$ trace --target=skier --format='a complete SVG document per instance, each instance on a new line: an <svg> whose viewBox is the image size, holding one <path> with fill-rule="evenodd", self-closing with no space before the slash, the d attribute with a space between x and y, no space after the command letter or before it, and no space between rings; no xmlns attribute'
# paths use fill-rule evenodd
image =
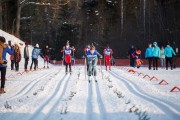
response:
<svg viewBox="0 0 180 120"><path fill-rule="evenodd" d="M19 71L19 63L21 60L21 54L20 49L18 45L19 44L15 44L14 49L14 58L15 66L15 70L16 72Z"/></svg>
<svg viewBox="0 0 180 120"><path fill-rule="evenodd" d="M47 68L49 68L48 64L49 62L50 50L48 46L47 44L43 50L44 63L44 67L45 69L45 64L47 61Z"/></svg>
<svg viewBox="0 0 180 120"><path fill-rule="evenodd" d="M25 42L24 53L24 58L25 62L24 66L24 70L27 71L27 69L29 58L29 51L28 44L29 46L28 42Z"/></svg>
<svg viewBox="0 0 180 120"><path fill-rule="evenodd" d="M152 54L153 58L153 70L156 70L154 69L158 70L158 60L160 57L160 49L157 44L157 42L153 42Z"/></svg>
<svg viewBox="0 0 180 120"><path fill-rule="evenodd" d="M136 49L135 50L134 45L132 45L128 52L128 56L130 59L130 65L131 67L135 67L135 57L133 56L133 52L134 53Z"/></svg>
<svg viewBox="0 0 180 120"><path fill-rule="evenodd" d="M141 55L141 51L138 47L135 52L133 54L134 58L135 56L136 66L138 68L140 68L141 63L142 65Z"/></svg>
<svg viewBox="0 0 180 120"><path fill-rule="evenodd" d="M11 55L14 53L14 50L12 46L7 46L9 45L4 44L6 40L4 37L0 36L0 64L1 78L1 83L0 94L6 93L5 92L4 88L5 86L6 71L7 65L6 55L7 53Z"/></svg>
<svg viewBox="0 0 180 120"><path fill-rule="evenodd" d="M67 75L68 71L68 65L69 67L69 71L71 75L72 69L71 69L72 55L71 56L72 52L75 52L75 48L74 47L70 47L69 42L70 41L67 41L66 46L65 45L61 51L61 53L62 51L64 55L63 59L64 57L64 63L66 66L65 71Z"/></svg>
<svg viewBox="0 0 180 120"><path fill-rule="evenodd" d="M164 52L166 60L166 70L168 70L168 61L170 63L171 69L172 71L173 67L172 60L174 54L175 57L176 55L176 54L173 49L169 44L169 42L168 42L166 47L165 48Z"/></svg>
<svg viewBox="0 0 180 120"><path fill-rule="evenodd" d="M104 56L105 60L106 71L108 68L109 65L109 70L111 70L111 57L113 53L112 49L109 48L109 45L107 45L107 46L103 51Z"/></svg>
<svg viewBox="0 0 180 120"><path fill-rule="evenodd" d="M32 70L32 66L34 62L34 70L38 69L37 68L38 61L38 57L40 53L40 52L39 48L38 50L39 46L37 43L36 45L32 51L32 62L30 68L30 70Z"/></svg>
<svg viewBox="0 0 180 120"><path fill-rule="evenodd" d="M88 79L90 83L90 79L91 75L94 76L95 82L97 82L96 76L97 74L96 68L98 60L98 56L100 56L101 59L102 57L102 55L96 50L94 45L92 43L92 45L89 51L87 51L87 62L89 66L88 71Z"/></svg>
<svg viewBox="0 0 180 120"><path fill-rule="evenodd" d="M148 48L146 50L145 54L145 58L148 59L149 66L149 70L151 70L152 60L153 59L152 56L152 46L151 42L148 46Z"/></svg>
<svg viewBox="0 0 180 120"><path fill-rule="evenodd" d="M87 63L87 53L90 49L90 44L89 44L84 48L85 56L85 62L87 66L87 70L88 72L88 67L89 67Z"/></svg>

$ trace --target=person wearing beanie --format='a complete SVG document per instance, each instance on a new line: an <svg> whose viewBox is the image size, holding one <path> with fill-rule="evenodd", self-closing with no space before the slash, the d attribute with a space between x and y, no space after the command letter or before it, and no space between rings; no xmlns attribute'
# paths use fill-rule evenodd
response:
<svg viewBox="0 0 180 120"><path fill-rule="evenodd" d="M100 56L101 59L102 57L102 55L98 52L93 44L92 44L90 49L91 50L87 51L87 59L89 67L88 70L88 79L90 83L90 77L93 76L95 80L95 82L97 82L96 75L97 75L97 71L96 68L98 60L98 56Z"/></svg>
<svg viewBox="0 0 180 120"><path fill-rule="evenodd" d="M11 55L14 53L14 50L12 46L7 46L9 45L5 44L6 41L4 37L0 36L0 45L1 51L0 49L1 54L0 52L1 56L0 54L1 58L0 66L1 76L1 83L0 94L6 93L5 92L4 88L5 86L5 82L6 74L7 64L6 55L7 53Z"/></svg>
<svg viewBox="0 0 180 120"><path fill-rule="evenodd" d="M29 58L29 49L28 44L29 46L28 42L25 42L24 53L25 64L24 65L24 70L27 71L27 69Z"/></svg>
<svg viewBox="0 0 180 120"><path fill-rule="evenodd" d="M173 65L172 61L173 55L176 56L176 54L173 49L170 45L168 41L167 45L164 50L164 53L166 61L166 70L168 70L168 63L170 63L171 69L172 70L173 69Z"/></svg>
<svg viewBox="0 0 180 120"><path fill-rule="evenodd" d="M108 70L108 66L109 66L109 70L111 70L111 57L113 53L112 48L111 50L108 44L107 46L103 51L104 56L105 58L104 57L105 61L106 70Z"/></svg>
<svg viewBox="0 0 180 120"><path fill-rule="evenodd" d="M158 70L158 60L160 57L160 49L157 44L157 42L153 42L152 54L153 60L153 70Z"/></svg>
<svg viewBox="0 0 180 120"><path fill-rule="evenodd" d="M49 45L46 45L43 50L44 63L44 67L45 69L45 64L47 61L47 68L49 68L48 64L49 62L50 50L48 46Z"/></svg>
<svg viewBox="0 0 180 120"><path fill-rule="evenodd" d="M63 61L66 67L65 68L66 75L68 72L68 67L69 65L69 69L70 75L72 71L71 67L72 61L72 53L75 52L75 48L74 47L70 47L70 44L68 40L66 43L66 47L65 45L61 51L62 53L63 51Z"/></svg>
<svg viewBox="0 0 180 120"><path fill-rule="evenodd" d="M32 62L30 68L31 71L32 69L33 63L34 65L34 70L38 69L37 68L38 61L38 57L40 53L40 52L39 48L38 50L39 46L37 43L36 45L32 51Z"/></svg>

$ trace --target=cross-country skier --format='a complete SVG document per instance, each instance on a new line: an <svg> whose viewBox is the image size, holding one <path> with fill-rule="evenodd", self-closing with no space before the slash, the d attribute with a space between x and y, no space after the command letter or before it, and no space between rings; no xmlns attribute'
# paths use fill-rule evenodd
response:
<svg viewBox="0 0 180 120"><path fill-rule="evenodd" d="M88 44L84 49L85 55L85 59L86 61L85 62L87 63L87 53L90 49L90 44ZM89 68L88 64L85 65L87 65L87 72L88 70L88 66Z"/></svg>
<svg viewBox="0 0 180 120"><path fill-rule="evenodd" d="M113 53L112 48L111 50L108 44L107 46L103 51L104 56L105 60L106 71L107 69L108 71L108 67L109 65L109 70L111 70L111 57Z"/></svg>
<svg viewBox="0 0 180 120"><path fill-rule="evenodd" d="M72 52L75 52L75 48L74 47L70 47L69 42L70 41L67 41L66 46L65 45L61 51L61 53L62 51L64 55L63 58L64 56L63 60L64 58L64 63L66 66L65 71L67 75L68 72L68 67L69 65L69 69L70 75L72 71L71 67L72 57Z"/></svg>
<svg viewBox="0 0 180 120"><path fill-rule="evenodd" d="M92 45L89 51L87 51L87 62L89 66L88 71L88 79L90 83L90 77L93 76L94 76L95 81L97 82L96 75L97 75L97 71L96 68L98 60L98 56L100 56L101 59L102 57L102 55L96 50L94 45L92 43Z"/></svg>

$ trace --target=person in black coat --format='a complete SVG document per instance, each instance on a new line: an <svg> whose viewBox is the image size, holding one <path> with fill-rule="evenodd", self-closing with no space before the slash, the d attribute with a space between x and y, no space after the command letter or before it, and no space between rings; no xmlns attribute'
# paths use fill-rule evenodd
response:
<svg viewBox="0 0 180 120"><path fill-rule="evenodd" d="M136 59L134 55L133 54L136 50L134 47L134 45L132 45L128 52L128 56L130 60L130 65L131 67L135 67L135 59Z"/></svg>

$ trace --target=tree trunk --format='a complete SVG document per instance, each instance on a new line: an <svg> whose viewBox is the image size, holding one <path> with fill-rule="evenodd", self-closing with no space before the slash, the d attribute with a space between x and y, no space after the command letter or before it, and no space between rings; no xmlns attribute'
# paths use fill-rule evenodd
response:
<svg viewBox="0 0 180 120"><path fill-rule="evenodd" d="M18 0L17 11L16 24L16 29L15 33L16 37L20 38L20 31L19 33L20 29L20 22L21 14L21 10L22 6L20 4L20 0Z"/></svg>
<svg viewBox="0 0 180 120"><path fill-rule="evenodd" d="M3 25L2 16L2 4L0 0L0 29L2 29L2 23Z"/></svg>

